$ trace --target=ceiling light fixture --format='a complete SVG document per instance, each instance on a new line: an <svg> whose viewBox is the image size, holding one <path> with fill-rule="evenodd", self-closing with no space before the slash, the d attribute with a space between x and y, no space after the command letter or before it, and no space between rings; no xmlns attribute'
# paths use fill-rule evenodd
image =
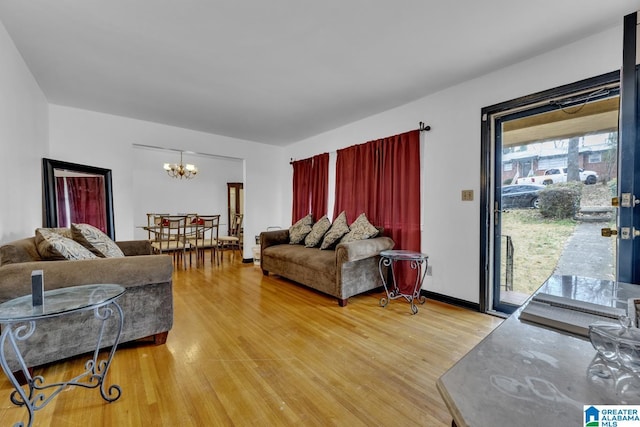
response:
<svg viewBox="0 0 640 427"><path fill-rule="evenodd" d="M194 178L198 171L197 167L192 164L188 164L184 165L182 159L183 153L181 150L180 155L180 164L173 164L165 163L163 167L167 172L168 175L173 178L183 178L190 179Z"/></svg>

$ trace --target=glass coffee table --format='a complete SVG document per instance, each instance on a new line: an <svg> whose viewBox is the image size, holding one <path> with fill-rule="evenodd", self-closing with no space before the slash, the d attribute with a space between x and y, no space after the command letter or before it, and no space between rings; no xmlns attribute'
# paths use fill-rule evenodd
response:
<svg viewBox="0 0 640 427"><path fill-rule="evenodd" d="M28 410L28 427L33 424L35 411L43 408L59 393L68 386L78 386L86 388L100 388L101 397L110 403L116 400L122 395L119 385L112 385L107 388L104 381L117 347L122 330L124 318L122 310L116 301L125 291L124 287L114 284L99 284L68 287L44 292L44 305L33 306L31 295L23 296L0 304L0 323L2 327L0 338L0 365L15 389L10 396L12 403L19 406L26 406ZM45 384L43 376L32 377L17 343L28 340L36 330L36 321L89 310L93 310L99 325L97 344L92 358L85 363L85 372L65 382ZM99 359L99 354L105 330L105 324L111 317L117 317L117 328L115 340L105 361ZM7 360L7 352L10 348L20 365L20 370L26 379L26 387L21 387ZM22 426L23 422L15 425Z"/></svg>
<svg viewBox="0 0 640 427"><path fill-rule="evenodd" d="M423 304L426 300L424 296L420 295L420 291L427 271L428 256L419 252L404 250L385 250L380 252L379 271L387 296L380 299L380 306L384 307L393 299L404 298L409 301L412 314L416 314L419 310L415 304L416 300ZM401 290L396 280L395 264L398 262L404 262L408 263L409 267L416 272L416 277L413 286L409 293ZM390 268L390 277L385 277L383 266Z"/></svg>

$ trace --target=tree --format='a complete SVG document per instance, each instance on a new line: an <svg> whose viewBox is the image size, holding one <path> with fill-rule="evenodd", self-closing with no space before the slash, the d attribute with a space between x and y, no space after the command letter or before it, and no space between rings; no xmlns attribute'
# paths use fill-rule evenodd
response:
<svg viewBox="0 0 640 427"><path fill-rule="evenodd" d="M576 181L580 181L579 170L579 137L574 137L569 140L568 154L567 157L567 182Z"/></svg>
<svg viewBox="0 0 640 427"><path fill-rule="evenodd" d="M601 178L606 182L613 178L616 178L617 152L617 132L610 132L605 142L608 147L608 149L602 153L602 160L605 164L605 175Z"/></svg>

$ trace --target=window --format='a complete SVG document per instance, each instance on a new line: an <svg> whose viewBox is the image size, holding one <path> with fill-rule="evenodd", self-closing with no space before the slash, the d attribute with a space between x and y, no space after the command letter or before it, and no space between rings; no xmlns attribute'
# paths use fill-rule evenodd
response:
<svg viewBox="0 0 640 427"><path fill-rule="evenodd" d="M598 153L593 153L589 154L588 161L590 163L601 163L602 161L602 153L600 152L596 152Z"/></svg>

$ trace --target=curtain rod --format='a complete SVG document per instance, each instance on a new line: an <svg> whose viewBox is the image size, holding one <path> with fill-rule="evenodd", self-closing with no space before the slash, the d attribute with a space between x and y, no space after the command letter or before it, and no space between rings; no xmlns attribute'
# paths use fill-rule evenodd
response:
<svg viewBox="0 0 640 427"><path fill-rule="evenodd" d="M295 162L294 158L291 157L290 160L289 164L291 165ZM337 152L335 151L331 151L327 153L325 152L327 154L334 154Z"/></svg>
<svg viewBox="0 0 640 427"><path fill-rule="evenodd" d="M425 124L424 122L420 121L419 124L419 129L417 129L421 132L425 131L429 131L431 130L431 126ZM290 158L290 160L289 164L293 164L294 160L293 158Z"/></svg>
<svg viewBox="0 0 640 427"><path fill-rule="evenodd" d="M419 121L419 131L429 131L431 130L431 126L423 124L425 123L421 121L420 123Z"/></svg>

